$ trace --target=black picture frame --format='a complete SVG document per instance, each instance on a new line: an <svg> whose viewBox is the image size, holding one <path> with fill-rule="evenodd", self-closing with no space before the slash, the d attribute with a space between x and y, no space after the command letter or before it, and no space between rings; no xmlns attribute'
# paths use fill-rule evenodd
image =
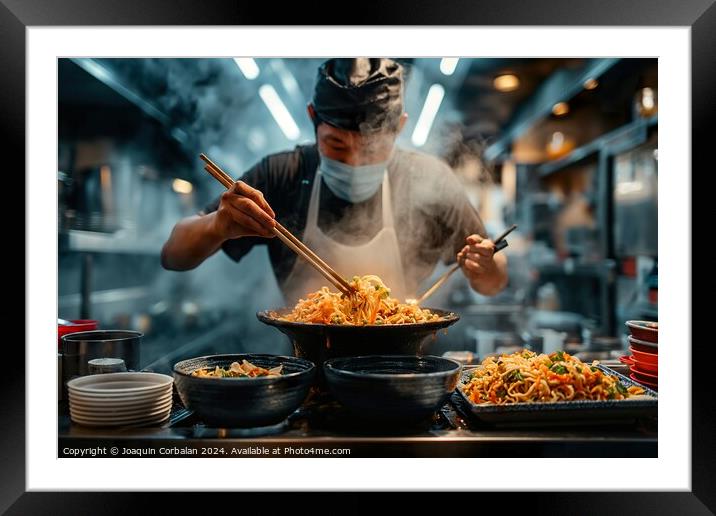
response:
<svg viewBox="0 0 716 516"><path fill-rule="evenodd" d="M709 123L713 121L716 85L716 0L462 0L448 3L434 0L395 1L375 7L368 5L347 15L312 3L252 4L233 1L144 0L140 2L115 2L91 0L0 0L0 61L2 73L0 93L2 142L6 179L15 179L13 198L22 202L5 213L15 214L8 224L18 230L15 243L24 242L24 224L20 224L17 213L24 213L25 186L24 177L25 119L25 29L30 26L193 25L279 25L300 23L315 25L431 25L683 26L691 28L692 114L692 170L699 170L704 176L712 167ZM558 495L535 494L496 494L491 497L509 497L511 509L540 506L550 514L601 513L709 514L716 509L716 492L713 488L716 471L716 412L709 384L711 376L709 340L693 338L692 356L706 358L692 361L692 490L687 493L562 493ZM7 341L3 349L8 365L0 379L0 395L4 427L0 439L0 512L7 510L7 514L120 514L150 503L144 493L28 493L25 488L25 349L16 342ZM191 502L207 504L206 493L191 501L186 494L164 493L164 501L188 508ZM692 322L707 317L708 303L697 303L694 295L692 305ZM692 207L705 206L708 189L694 189L692 183ZM10 256L28 275L24 245ZM708 269L693 262L692 273L708 273ZM352 494L353 499L366 508L369 499ZM693 218L693 235L706 219ZM226 498L211 494L212 502L225 503ZM23 319L28 325L32 312L25 312ZM481 493L480 505L489 504ZM686 235L678 235L678 242L685 242ZM627 479L629 472L614 472ZM268 495L256 499L265 504ZM691 342L678 343L686 348ZM686 176L691 171L677 171ZM692 253L690 245L683 251ZM714 284L711 278L704 285Z"/></svg>

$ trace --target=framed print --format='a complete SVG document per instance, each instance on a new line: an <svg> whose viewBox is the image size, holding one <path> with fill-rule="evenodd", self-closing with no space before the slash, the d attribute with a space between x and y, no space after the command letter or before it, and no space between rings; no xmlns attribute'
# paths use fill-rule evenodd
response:
<svg viewBox="0 0 716 516"><path fill-rule="evenodd" d="M705 167L713 87L716 9L710 0L683 2L481 2L451 5L394 3L380 10L358 8L348 23L288 6L270 14L254 5L101 5L78 0L57 4L2 1L4 139L24 200L25 330L25 347L6 345L12 356L3 385L7 427L2 442L2 508L12 514L91 511L140 500L134 493L81 493L96 491L195 491L531 491L515 500L516 507L559 496L570 504L599 504L607 510L705 513L716 505L710 485L714 443L706 340L692 338L694 315L704 315L703 303L692 302L692 222L691 209L708 189L694 189L692 170Z"/></svg>

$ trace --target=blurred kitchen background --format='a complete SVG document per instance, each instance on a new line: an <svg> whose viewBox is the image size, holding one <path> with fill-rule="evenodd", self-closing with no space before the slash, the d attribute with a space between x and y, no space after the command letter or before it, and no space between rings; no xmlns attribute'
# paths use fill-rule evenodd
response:
<svg viewBox="0 0 716 516"><path fill-rule="evenodd" d="M468 350L479 356L526 346L536 350L568 349L586 359L616 357L626 349L626 319L657 320L657 172L658 92L656 59L470 59L397 59L407 67L406 106L409 118L398 145L438 155L452 166L493 236L514 222L520 227L509 236L510 283L506 290L492 299L473 293L459 273L431 299L429 305L458 311L462 319L430 348L431 353ZM137 329L145 334L141 351L142 367L165 372L180 359L206 354L249 351L292 354L286 336L256 320L256 311L283 306L264 246L256 248L237 265L220 251L193 272L163 271L159 259L161 247L178 219L195 213L223 190L204 170L197 154L205 152L232 174L240 175L263 156L313 141L313 127L306 113L320 59L69 59L58 60L59 104L58 195L59 319L97 319L102 329ZM433 279L446 268L440 265Z"/></svg>

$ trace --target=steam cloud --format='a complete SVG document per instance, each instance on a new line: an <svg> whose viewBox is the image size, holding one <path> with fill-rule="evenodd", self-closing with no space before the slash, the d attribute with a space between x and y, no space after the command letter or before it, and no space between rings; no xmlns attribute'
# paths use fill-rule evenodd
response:
<svg viewBox="0 0 716 516"><path fill-rule="evenodd" d="M266 135L265 126L272 123L266 112L252 113L252 103L256 103L256 91L241 87L243 78L231 59L103 59L103 64L110 67L170 117L173 124L195 139L190 143L197 153L204 151L230 172L239 175L260 156L247 148L247 142L261 138L250 132L259 127L270 144L259 152L263 155L282 149L271 147L271 138ZM243 337L245 349L232 351L288 352L287 340L274 329L257 322L255 311L279 306L282 302L265 249L262 245L236 264L220 252L193 271L178 273L161 271L153 287L159 299L172 299L179 292L208 310L229 308L235 315L237 330ZM443 192L437 191L436 174L450 173L448 166L440 165L439 171L427 170L425 166L435 166L435 160L426 160L418 153L404 153L401 158L418 186L410 189L402 187L400 177L392 185L395 217L410 217L407 206L418 206L430 211L431 203L440 202ZM420 281L426 282L432 271L425 258L434 258L426 249L441 233L451 229L437 225L425 225L410 235L402 235L416 252L403 258L416 290ZM381 217L379 208L374 212L356 211L344 219L344 223L331 229L330 236L345 243L361 243L372 237L368 230L372 217ZM460 156L478 153L479 149L461 144L465 136L459 129L441 135L443 149L452 149L444 157L453 166L459 163ZM322 60L309 60L293 70L307 100L310 96L317 66ZM222 190L207 176L197 193L196 210L201 208ZM372 134L385 123L386 119L373 119L360 129ZM152 227L157 221L147 217L137 222L139 226ZM403 62L406 81L413 75L410 64ZM160 229L168 236L171 226ZM290 146L278 140L274 145ZM165 196L176 195L167 189Z"/></svg>

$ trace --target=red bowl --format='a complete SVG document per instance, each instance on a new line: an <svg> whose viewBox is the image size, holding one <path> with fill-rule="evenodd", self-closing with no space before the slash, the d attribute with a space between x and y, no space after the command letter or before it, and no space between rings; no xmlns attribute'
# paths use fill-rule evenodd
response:
<svg viewBox="0 0 716 516"><path fill-rule="evenodd" d="M658 365L658 353L653 353L636 350L632 345L629 348L633 356L633 360L639 361L641 363L646 363L651 364L655 366Z"/></svg>
<svg viewBox="0 0 716 516"><path fill-rule="evenodd" d="M635 375L645 381L653 383L658 383L658 374L654 374L646 371L642 368L641 368L636 364L632 366L630 368L631 373Z"/></svg>
<svg viewBox="0 0 716 516"><path fill-rule="evenodd" d="M634 338L651 343L658 343L658 322L644 321L631 320L626 322L626 325Z"/></svg>
<svg viewBox="0 0 716 516"><path fill-rule="evenodd" d="M640 340L633 337L629 335L628 340L630 347L637 351L655 354L658 354L658 344Z"/></svg>
<svg viewBox="0 0 716 516"><path fill-rule="evenodd" d="M640 384L650 388L656 391L658 390L658 384L652 383L647 381L640 378L634 373L633 373L629 375L631 379Z"/></svg>
<svg viewBox="0 0 716 516"><path fill-rule="evenodd" d="M89 331L96 330L98 327L98 320L71 320L69 325L62 325L58 324L58 347L61 348L61 340L63 336L71 333Z"/></svg>
<svg viewBox="0 0 716 516"><path fill-rule="evenodd" d="M637 360L635 360L631 367L632 370L636 370L638 372L643 372L649 374L658 375L658 365L653 363L644 362Z"/></svg>
<svg viewBox="0 0 716 516"><path fill-rule="evenodd" d="M634 361L632 356L624 355L620 356L618 360L622 363L627 365L628 366L629 366L633 365Z"/></svg>

